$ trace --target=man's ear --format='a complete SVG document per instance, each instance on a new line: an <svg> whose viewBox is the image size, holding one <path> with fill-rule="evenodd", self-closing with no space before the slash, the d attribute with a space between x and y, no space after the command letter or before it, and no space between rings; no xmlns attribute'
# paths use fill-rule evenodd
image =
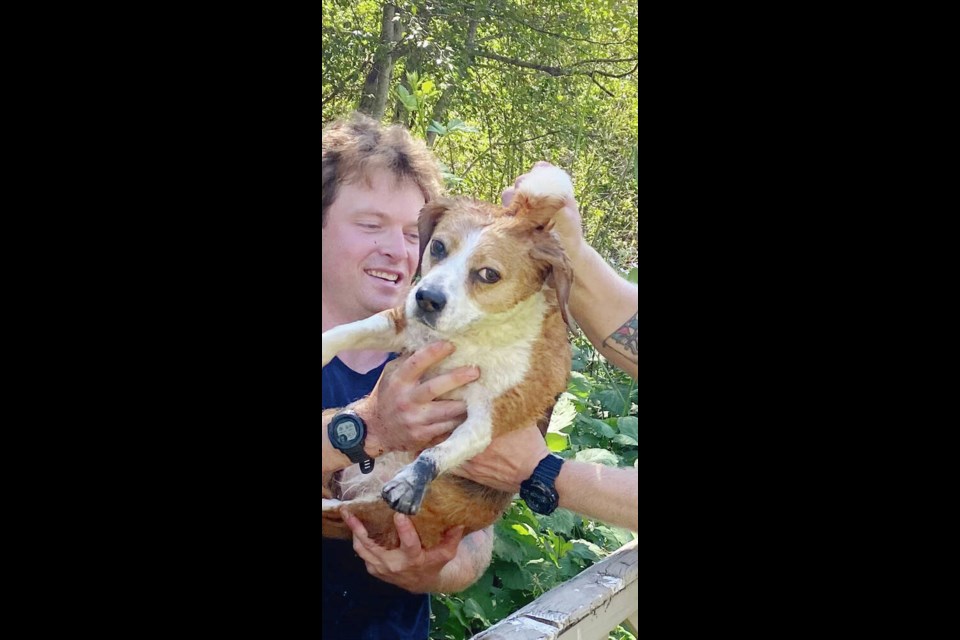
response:
<svg viewBox="0 0 960 640"><path fill-rule="evenodd" d="M419 256L416 276L419 277L423 256L432 236L434 229L442 216L446 213L451 203L446 199L439 199L426 203L421 210L418 221L419 249Z"/></svg>
<svg viewBox="0 0 960 640"><path fill-rule="evenodd" d="M531 256L536 260L544 262L548 265L549 270L545 282L555 289L561 315L571 332L575 332L575 325L572 320L568 307L569 298L574 275L571 265L564 251L556 238L552 237L547 241L537 242L531 250ZM539 231L539 233L554 235L547 231Z"/></svg>

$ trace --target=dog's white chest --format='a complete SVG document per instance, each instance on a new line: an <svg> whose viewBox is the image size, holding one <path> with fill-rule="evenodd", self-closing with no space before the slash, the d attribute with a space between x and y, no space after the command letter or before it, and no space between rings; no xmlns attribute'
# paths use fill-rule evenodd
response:
<svg viewBox="0 0 960 640"><path fill-rule="evenodd" d="M547 305L545 296L539 292L508 312L490 316L475 323L459 335L442 335L415 320L409 320L404 332L404 342L412 352L427 344L440 340L451 341L457 350L428 373L429 378L462 366L473 365L480 368L480 378L474 383L451 393L448 398L464 398L481 391L486 394L495 396L519 384L529 372L534 355L534 345L541 334Z"/></svg>

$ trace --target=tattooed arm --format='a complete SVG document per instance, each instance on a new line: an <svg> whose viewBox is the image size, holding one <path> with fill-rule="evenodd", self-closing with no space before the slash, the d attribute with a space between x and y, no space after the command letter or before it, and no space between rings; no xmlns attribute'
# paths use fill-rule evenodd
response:
<svg viewBox="0 0 960 640"><path fill-rule="evenodd" d="M595 250L584 243L582 253L573 261L574 279L570 299L570 310L575 319L588 338L603 356L636 380L638 376L638 287L618 275Z"/></svg>
<svg viewBox="0 0 960 640"><path fill-rule="evenodd" d="M583 238L581 219L576 201L568 197L565 205L556 216L554 228L557 232L573 267L574 277L569 304L570 310L579 326L602 355L636 380L638 374L638 343L637 334L638 312L638 287L622 278ZM530 173L518 177L513 188L509 188L501 195L505 206L512 198L515 189ZM549 163L539 162L532 171Z"/></svg>

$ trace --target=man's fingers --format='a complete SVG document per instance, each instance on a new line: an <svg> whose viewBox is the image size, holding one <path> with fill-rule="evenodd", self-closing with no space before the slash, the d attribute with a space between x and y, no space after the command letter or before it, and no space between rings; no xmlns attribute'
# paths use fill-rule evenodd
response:
<svg viewBox="0 0 960 640"><path fill-rule="evenodd" d="M449 342L432 343L418 350L403 364L397 374L401 375L406 379L410 381L418 381L426 371L428 369L450 355L455 351L455 346Z"/></svg>
<svg viewBox="0 0 960 640"><path fill-rule="evenodd" d="M515 193L515 187L509 187L503 191L501 196L502 206L504 207L508 207L513 198Z"/></svg>
<svg viewBox="0 0 960 640"><path fill-rule="evenodd" d="M436 400L424 405L421 415L421 421L426 424L432 423L443 422L465 418L467 413L467 406L465 401L459 400Z"/></svg>
<svg viewBox="0 0 960 640"><path fill-rule="evenodd" d="M435 377L423 383L416 393L416 400L423 402L428 402L464 385L477 380L480 376L479 368L475 366L464 366Z"/></svg>
<svg viewBox="0 0 960 640"><path fill-rule="evenodd" d="M422 552L422 544L418 534L411 520L405 515L397 512L394 516L394 522L400 541L400 548L407 556L413 556Z"/></svg>
<svg viewBox="0 0 960 640"><path fill-rule="evenodd" d="M376 543L369 539L368 533L360 520L355 516L343 509L341 512L344 518L344 521L354 534L353 544L353 548L358 555L367 562L371 562L376 559L372 553L372 549L377 547Z"/></svg>
<svg viewBox="0 0 960 640"><path fill-rule="evenodd" d="M440 559L448 562L456 556L459 544L463 537L465 528L462 524L446 531L439 544L427 551L428 555L432 556L432 559Z"/></svg>

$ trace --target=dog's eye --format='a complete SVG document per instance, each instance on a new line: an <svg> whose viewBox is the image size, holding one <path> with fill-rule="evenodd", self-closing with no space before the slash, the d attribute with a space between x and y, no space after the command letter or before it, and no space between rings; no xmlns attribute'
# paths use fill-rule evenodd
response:
<svg viewBox="0 0 960 640"><path fill-rule="evenodd" d="M498 272L492 269L488 268L482 268L477 273L478 276L483 282L492 284L500 280L501 276Z"/></svg>
<svg viewBox="0 0 960 640"><path fill-rule="evenodd" d="M436 259L439 260L443 259L446 255L446 249L444 244L439 240L433 240L431 244L431 256Z"/></svg>

